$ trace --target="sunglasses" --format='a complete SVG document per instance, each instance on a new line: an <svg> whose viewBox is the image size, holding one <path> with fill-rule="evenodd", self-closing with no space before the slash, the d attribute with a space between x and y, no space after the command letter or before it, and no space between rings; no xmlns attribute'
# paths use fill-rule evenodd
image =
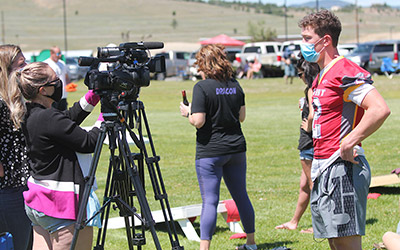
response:
<svg viewBox="0 0 400 250"><path fill-rule="evenodd" d="M298 75L299 79L300 78L303 76L304 72L299 72Z"/></svg>
<svg viewBox="0 0 400 250"><path fill-rule="evenodd" d="M59 53L56 53L57 56L61 56L62 55L60 51Z"/></svg>
<svg viewBox="0 0 400 250"><path fill-rule="evenodd" d="M54 80L46 82L44 85L41 86L54 86L55 85L59 82L61 82L61 79L57 78ZM52 83L56 83L56 84L52 84Z"/></svg>

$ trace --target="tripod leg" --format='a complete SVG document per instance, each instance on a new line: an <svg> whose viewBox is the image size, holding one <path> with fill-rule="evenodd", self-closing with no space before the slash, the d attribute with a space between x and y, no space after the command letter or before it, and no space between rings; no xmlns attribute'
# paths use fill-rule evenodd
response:
<svg viewBox="0 0 400 250"><path fill-rule="evenodd" d="M101 127L101 131L98 138L95 149L93 158L91 164L88 179L85 184L85 187L83 195L80 200L80 205L79 207L77 219L75 224L75 228L74 235L72 240L70 249L73 250L76 244L80 230L84 228L86 212L87 203L89 198L90 192L92 188L95 178L95 173L97 169L99 159L102 147L106 134L105 123L102 123Z"/></svg>
<svg viewBox="0 0 400 250"><path fill-rule="evenodd" d="M147 200L145 195L145 191L139 175L137 167L135 164L126 139L126 134L122 134L123 137L121 143L121 149L122 147L124 152L123 156L126 163L127 171L128 175L130 178L134 187L140 206L141 210L141 215L145 218L146 226L149 227L152 234L153 240L157 249L161 249L161 247L154 227L155 223L152 217L151 211Z"/></svg>

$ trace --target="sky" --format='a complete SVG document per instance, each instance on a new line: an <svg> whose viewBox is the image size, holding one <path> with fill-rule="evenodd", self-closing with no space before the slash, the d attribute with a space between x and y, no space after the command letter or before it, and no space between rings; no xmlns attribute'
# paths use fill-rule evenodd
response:
<svg viewBox="0 0 400 250"><path fill-rule="evenodd" d="M385 3L391 6L399 6L400 4L399 0L357 0L357 4L363 6L369 6L372 4L383 4ZM274 4L278 4L276 5L281 6L283 5L285 0L261 0L263 4L269 3ZM313 0L286 0L287 5L298 4L311 1ZM344 0L342 1L348 2L352 4L355 4L355 0ZM242 2L246 1L251 2L258 2L258 0L241 0Z"/></svg>

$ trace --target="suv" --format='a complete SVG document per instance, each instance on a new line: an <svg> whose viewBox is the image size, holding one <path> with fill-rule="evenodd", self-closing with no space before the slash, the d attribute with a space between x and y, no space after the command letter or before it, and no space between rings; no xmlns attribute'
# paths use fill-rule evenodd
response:
<svg viewBox="0 0 400 250"><path fill-rule="evenodd" d="M349 54L345 55L345 57L354 62L365 69L368 69L369 65L369 61L371 52L374 46L374 45L378 43L378 41L372 41L370 42L361 43Z"/></svg>
<svg viewBox="0 0 400 250"><path fill-rule="evenodd" d="M256 57L262 65L261 72L263 76L282 76L283 72L280 66L280 51L282 44L279 42L255 42L253 43L248 43L243 46L241 53L236 54L236 59L242 66L248 61L253 61Z"/></svg>
<svg viewBox="0 0 400 250"><path fill-rule="evenodd" d="M386 41L382 41L374 45L369 57L369 65L368 70L372 73L382 73L380 69L380 68L382 64L382 59L385 58L390 58L393 63L396 64L399 62L399 56L400 40L388 40Z"/></svg>
<svg viewBox="0 0 400 250"><path fill-rule="evenodd" d="M155 55L158 56L164 56L165 58L165 62L166 72L160 73L155 74L154 78L158 80L163 80L167 77L174 76L178 76L183 78L187 77L186 73L186 69L188 64L188 60L190 57L190 52L182 51L172 51L171 49L171 51L159 53Z"/></svg>

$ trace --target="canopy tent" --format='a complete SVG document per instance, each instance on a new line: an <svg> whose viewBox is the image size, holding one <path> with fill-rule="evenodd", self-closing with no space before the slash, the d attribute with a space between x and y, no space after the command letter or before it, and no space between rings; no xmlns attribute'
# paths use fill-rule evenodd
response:
<svg viewBox="0 0 400 250"><path fill-rule="evenodd" d="M200 43L201 45L214 44L221 44L225 46L241 46L245 45L245 43L241 41L234 39L224 34L220 34L222 35L219 35L209 39L201 41Z"/></svg>

